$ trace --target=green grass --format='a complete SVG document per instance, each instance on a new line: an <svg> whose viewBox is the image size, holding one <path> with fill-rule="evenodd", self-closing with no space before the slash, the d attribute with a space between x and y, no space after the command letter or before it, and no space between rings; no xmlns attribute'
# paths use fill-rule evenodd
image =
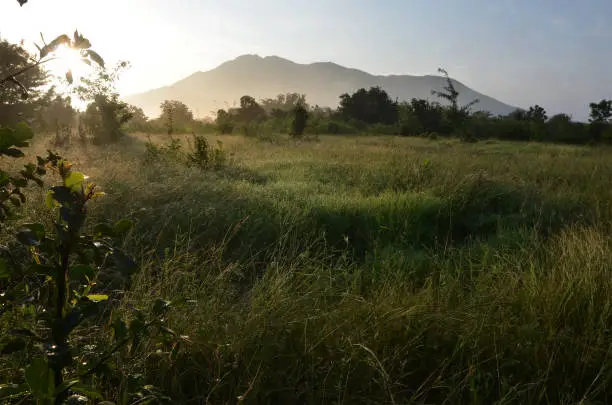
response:
<svg viewBox="0 0 612 405"><path fill-rule="evenodd" d="M264 142L235 136L217 137L233 155L233 164L220 171L206 173L171 162L143 165L144 138L135 134L121 144L101 149L89 148L74 164L98 181L109 195L92 205L92 219L130 217L137 223L126 245L143 265L123 303L146 306L155 296L196 299L198 304L171 313L171 328L191 338L192 344L174 357L142 357L131 366L182 404L210 403L463 404L609 404L612 379L612 232L612 149L488 141L474 144L401 138L321 136L318 141L298 142L286 139ZM64 156L77 157L81 152L66 149ZM45 214L40 210L27 213L38 217Z"/></svg>

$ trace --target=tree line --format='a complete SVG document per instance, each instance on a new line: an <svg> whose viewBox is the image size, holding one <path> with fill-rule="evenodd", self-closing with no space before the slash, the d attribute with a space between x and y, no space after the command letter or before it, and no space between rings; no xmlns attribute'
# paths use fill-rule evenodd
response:
<svg viewBox="0 0 612 405"><path fill-rule="evenodd" d="M612 142L612 99L590 103L590 117L587 123L574 121L568 114L559 114L549 117L543 107L535 105L525 109L519 109L505 116L497 116L477 109L478 100L459 106L459 93L445 70L439 69L446 79L446 85L440 90L432 90L433 100L414 98L408 101L393 100L381 87L362 88L352 93L340 94L338 108L309 105L304 94L294 93L279 94L275 97L258 100L248 95L241 96L238 107L217 110L214 120L196 119L187 104L177 100L166 100L160 104L161 115L153 119L148 118L143 110L120 100L115 84L122 72L130 66L127 62L121 62L111 68L94 67L91 75L82 79L69 96L62 94L53 87L42 90L49 81L49 74L40 66L29 70L21 77L22 85L30 89L28 99L23 99L18 89L3 92L0 101L0 124L11 125L25 119L38 131L55 133L56 144L64 144L72 135L83 142L105 143L116 141L126 132L167 133L200 133L217 131L223 134L238 133L253 135L272 132L290 134L298 137L304 134L384 134L406 136L445 137L457 137L468 142L491 138L521 141L544 141L582 144ZM0 75L28 65L31 57L22 45L0 40ZM87 105L84 111L77 111L72 104L74 96Z"/></svg>

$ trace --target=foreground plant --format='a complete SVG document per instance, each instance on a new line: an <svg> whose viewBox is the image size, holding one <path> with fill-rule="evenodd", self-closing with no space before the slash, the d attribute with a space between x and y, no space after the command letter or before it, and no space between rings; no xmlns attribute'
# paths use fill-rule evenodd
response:
<svg viewBox="0 0 612 405"><path fill-rule="evenodd" d="M125 280L137 269L135 262L119 249L120 237L130 230L132 223L126 220L120 220L112 226L102 224L94 227L91 233L83 233L87 212L87 203L103 195L93 183L87 183L85 174L72 170L71 164L53 153L46 159L39 159L39 167L22 173L29 178L33 171L43 175L46 167L58 172L62 184L50 188L46 200L46 205L56 213L52 232L48 232L43 223L24 224L15 237L27 249L29 260L24 261L4 259L0 262L0 277L3 287L0 291L0 311L19 321L21 327L10 329L3 338L0 353L4 356L12 356L12 361L19 366L10 373L9 384L0 385L0 400L4 403L18 402L31 397L41 404L57 404L97 397L102 397L95 389L96 381L117 376L110 365L117 355L129 355L139 350L143 337L154 333L162 343L175 338L174 332L167 328L161 315L170 307L170 303L158 299L151 312L151 319L142 311L134 309L132 322L127 323L118 317L100 281L110 274ZM121 396L123 404L164 399L149 386L135 391L132 385L127 385ZM84 332L88 329L97 329L95 325L111 323L107 336L88 338ZM8 194L20 196L19 201L24 201L23 194L13 186ZM24 184L19 178L8 184ZM7 155L6 150L2 149L0 153ZM37 182L43 181L32 175Z"/></svg>
<svg viewBox="0 0 612 405"><path fill-rule="evenodd" d="M164 315L170 307L169 301L156 300L149 314L133 307L130 322L123 321L107 292L110 280L126 281L137 269L137 264L119 248L121 237L133 227L131 221L121 220L110 226L106 224L95 226L91 232L84 232L89 202L103 195L94 183L88 183L85 174L72 170L72 164L50 151L46 158L37 157L37 164L27 164L18 176L0 169L0 224L15 218L15 208L27 203L23 189L31 180L42 187L42 178L50 168L59 175L61 183L50 188L46 198L46 206L54 212L51 231L41 223L23 224L16 235L19 245L0 249L0 324L4 328L0 340L0 403L73 404L87 403L89 398L103 400L103 395L95 389L119 380L118 388L112 394L121 404L162 402L168 400L151 386L146 386L141 376L129 374L121 365L129 364L134 355L148 347L141 343L146 336L158 352L170 347L176 351L179 343L185 340L166 327ZM29 90L19 81L19 75L53 59L52 53L61 45L80 50L85 62L90 63L90 59L103 66L102 58L90 49L90 42L76 31L72 41L66 34L39 48L40 56L34 63L0 79L0 90L7 85L17 86L25 99ZM20 148L27 147L33 133L26 124L20 124L13 128L0 127L0 156L16 158L25 156ZM72 73L67 72L66 78L72 82Z"/></svg>

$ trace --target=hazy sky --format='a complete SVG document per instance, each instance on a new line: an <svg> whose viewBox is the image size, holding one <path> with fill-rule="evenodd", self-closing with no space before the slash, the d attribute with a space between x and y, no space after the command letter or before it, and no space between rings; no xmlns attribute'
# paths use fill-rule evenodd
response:
<svg viewBox="0 0 612 405"><path fill-rule="evenodd" d="M23 38L30 43L38 38L41 31L49 38L60 33L80 29L107 60L128 59L133 67L120 82L121 93L128 94L172 83L198 70L208 70L227 60L246 53L282 56L297 62L330 61L376 74L434 74L438 66L446 67L452 76L476 90L511 104L524 107L537 103L546 107L552 113L563 111L580 118L585 117L589 102L612 96L612 0L247 0L31 0L21 9L14 0L0 0L0 35L15 40Z"/></svg>

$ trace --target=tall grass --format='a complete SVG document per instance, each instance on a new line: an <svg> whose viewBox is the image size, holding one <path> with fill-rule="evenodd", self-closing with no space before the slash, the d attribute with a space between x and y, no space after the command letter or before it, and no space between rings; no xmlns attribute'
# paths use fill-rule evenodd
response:
<svg viewBox="0 0 612 405"><path fill-rule="evenodd" d="M234 165L210 173L168 162L142 164L144 138L135 135L122 144L105 150L91 149L77 165L100 182L109 195L93 207L92 216L134 218L137 225L126 245L140 259L143 269L124 299L125 304L145 305L154 296L195 299L195 303L170 315L173 329L191 337L192 345L172 357L142 358L132 366L151 382L160 385L179 403L313 403L581 404L610 403L612 299L612 187L612 149L522 143L484 142L475 144L386 137L321 137L320 142L300 143L285 139L272 143L232 136L222 137L225 149L234 154Z"/></svg>

